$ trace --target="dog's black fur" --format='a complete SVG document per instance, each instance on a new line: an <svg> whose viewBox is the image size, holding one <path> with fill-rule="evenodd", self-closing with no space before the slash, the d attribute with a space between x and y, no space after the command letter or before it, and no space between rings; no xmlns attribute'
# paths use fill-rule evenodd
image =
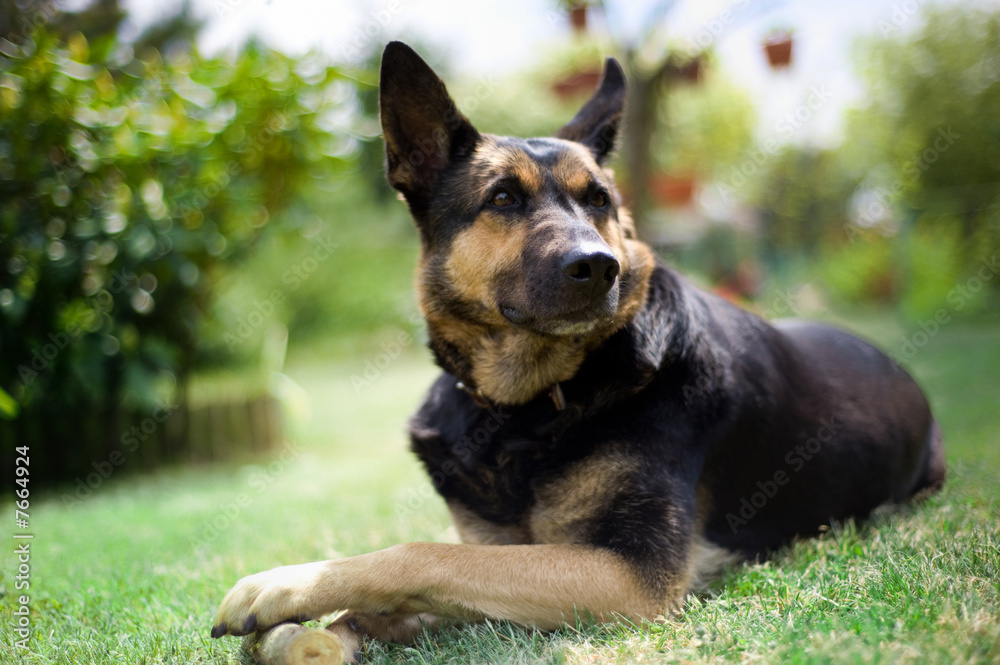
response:
<svg viewBox="0 0 1000 665"><path fill-rule="evenodd" d="M429 616L507 619L551 629L581 610L605 621L618 616L650 618L677 608L720 550L736 558L757 558L797 535L812 535L833 520L866 515L885 502L899 502L943 484L945 470L940 434L920 387L886 355L858 338L824 325L790 321L771 324L695 287L657 259L636 236L604 161L615 143L625 97L625 74L611 58L596 94L554 138L524 139L480 134L456 108L441 81L408 46L392 42L383 55L380 99L390 184L400 191L411 210L422 242L417 288L435 358L444 370L411 423L412 445L451 511L464 545L410 544L348 559L280 568L243 579L224 599L213 635L242 634L293 618L315 618L338 609L352 610L329 627L355 650L364 636L403 641L419 633Z"/></svg>
<svg viewBox="0 0 1000 665"><path fill-rule="evenodd" d="M682 566L692 537L699 531L709 542L752 558L778 547L792 536L813 534L833 520L866 515L885 502L901 502L924 489L940 486L945 476L940 436L920 387L886 355L856 337L824 325L790 321L771 324L697 288L659 261L650 276L648 294L639 312L588 355L571 378L560 383L568 407L559 411L545 391L523 404L495 403L471 392L471 360L430 333L438 361L445 369L411 425L413 447L444 498L496 526L523 525L532 509L535 491L576 463L612 446L639 460L634 471L590 519L583 530L587 543L623 554L649 571L650 581ZM457 230L474 223L476 209L464 192L477 189L467 170L479 134L460 120L460 145L441 166L436 183L421 199L403 188L429 255L445 253ZM608 93L606 83L575 121L574 136L603 161L617 133L617 125L606 128L624 98L623 89ZM432 308L451 307L456 318L476 319L472 304L449 301L454 288L432 278L422 295ZM549 168L562 146L557 141L501 138L502 145L519 148ZM406 80L423 80L421 63L405 47L389 45L407 66ZM502 425L485 437L487 420ZM540 295L559 302L559 292ZM525 269L543 262L533 258Z"/></svg>

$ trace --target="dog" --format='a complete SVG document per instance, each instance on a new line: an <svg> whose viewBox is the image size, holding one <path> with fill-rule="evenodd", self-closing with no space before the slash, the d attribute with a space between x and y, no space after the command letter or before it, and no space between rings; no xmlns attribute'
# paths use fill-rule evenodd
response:
<svg viewBox="0 0 1000 665"><path fill-rule="evenodd" d="M919 385L885 354L854 336L825 325L796 321L770 323L694 286L659 260L637 236L606 162L618 137L627 89L620 64L609 58L595 94L554 137L525 139L480 133L457 109L441 80L410 47L394 41L385 48L381 63L380 107L389 182L406 201L420 236L417 293L435 360L443 371L409 425L412 445L449 509L462 544L410 543L355 557L278 568L241 579L222 601L211 636L237 635L346 610L328 629L340 636L356 659L364 638L405 642L443 620L506 620L547 630L576 621L650 620L681 608L685 595L723 562L763 557L794 537L815 534L832 521L866 516L884 503L900 503L940 487L946 478L941 434Z"/></svg>

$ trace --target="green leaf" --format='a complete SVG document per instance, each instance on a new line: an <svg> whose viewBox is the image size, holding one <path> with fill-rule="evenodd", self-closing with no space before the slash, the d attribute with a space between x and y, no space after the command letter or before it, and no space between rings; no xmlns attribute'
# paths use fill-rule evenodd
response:
<svg viewBox="0 0 1000 665"><path fill-rule="evenodd" d="M20 406L16 400L0 386L0 417L10 420L16 418L19 412Z"/></svg>

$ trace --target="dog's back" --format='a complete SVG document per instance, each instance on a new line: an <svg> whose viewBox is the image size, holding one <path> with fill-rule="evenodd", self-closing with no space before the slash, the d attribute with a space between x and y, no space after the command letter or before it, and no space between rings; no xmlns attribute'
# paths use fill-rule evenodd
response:
<svg viewBox="0 0 1000 665"><path fill-rule="evenodd" d="M795 320L777 321L772 326L708 294L697 294L719 323L708 333L724 352L727 382L733 401L733 422L712 448L705 465L702 496L712 497L705 533L714 542L752 556L776 547L793 535L810 535L831 521L851 516L864 517L885 502L902 502L922 490L941 487L945 473L940 433L921 389L892 359L865 341L831 326Z"/></svg>

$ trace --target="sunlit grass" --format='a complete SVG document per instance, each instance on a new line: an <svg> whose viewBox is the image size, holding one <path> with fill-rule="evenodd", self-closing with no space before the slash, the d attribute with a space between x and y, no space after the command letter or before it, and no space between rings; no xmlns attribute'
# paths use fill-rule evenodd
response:
<svg viewBox="0 0 1000 665"><path fill-rule="evenodd" d="M365 387L352 381L380 351L377 338L359 346L350 360L330 361L308 348L291 354L287 371L311 398L312 420L302 428L297 445L275 458L240 464L169 470L150 475L127 475L126 465L80 504L62 505L72 486L34 497L30 591L33 633L30 653L14 653L11 611L16 607L11 546L5 548L0 617L0 663L239 663L239 640L212 641L207 635L219 600L240 576L278 565L361 553L403 541L449 539L447 514L439 498L424 499L428 481L406 446L405 423L435 373L426 353L415 342ZM929 393L946 436L950 475L945 491L922 504L864 525L842 524L820 538L796 543L765 564L732 568L705 593L689 599L685 613L664 622L639 626L572 627L548 635L501 623L453 628L409 646L371 645L366 655L370 663L456 663L725 662L756 663L984 663L1000 661L1000 416L1000 325L955 323L945 328L912 359L912 369ZM891 349L905 329L884 316L851 319L857 329Z"/></svg>

